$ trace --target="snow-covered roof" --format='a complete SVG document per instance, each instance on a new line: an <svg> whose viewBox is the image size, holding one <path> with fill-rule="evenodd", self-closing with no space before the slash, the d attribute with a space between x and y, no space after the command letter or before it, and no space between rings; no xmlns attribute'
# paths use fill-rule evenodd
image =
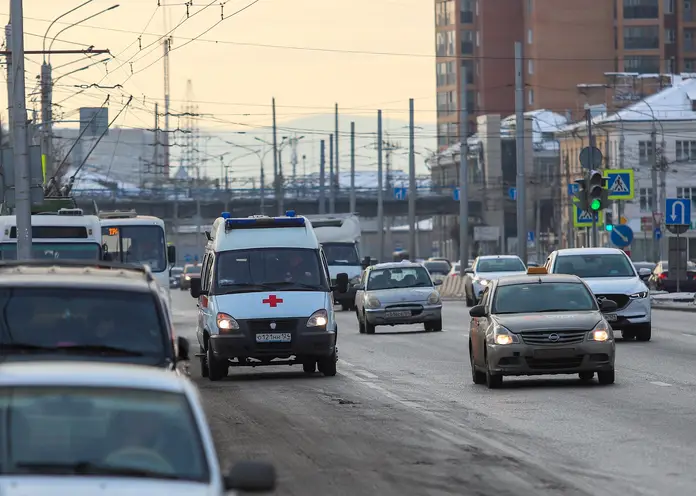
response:
<svg viewBox="0 0 696 496"><path fill-rule="evenodd" d="M672 86L666 88L641 100L623 108L612 114L604 112L594 117L592 121L593 125L598 125L622 122L682 121L687 120L696 121L696 113L693 109L693 102L696 98L696 78L686 78L686 75L672 77ZM586 128L586 121L580 121L563 128L562 132L566 133Z"/></svg>

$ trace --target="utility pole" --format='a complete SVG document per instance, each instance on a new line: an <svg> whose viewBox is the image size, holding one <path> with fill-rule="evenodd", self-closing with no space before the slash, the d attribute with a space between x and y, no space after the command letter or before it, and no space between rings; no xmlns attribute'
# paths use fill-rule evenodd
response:
<svg viewBox="0 0 696 496"><path fill-rule="evenodd" d="M653 252L652 257L654 262L659 262L660 253L659 250L659 241L655 235L655 228L659 227L656 222L659 214L658 191L658 169L656 149L657 143L657 137L654 119L651 134L651 161L652 165L651 174L651 180L652 184L651 193L651 206L653 222Z"/></svg>
<svg viewBox="0 0 696 496"><path fill-rule="evenodd" d="M335 184L334 188L335 192L334 197L337 194L340 188L339 158L339 114L338 105L336 102L335 107L335 166L335 173L334 178Z"/></svg>
<svg viewBox="0 0 696 496"><path fill-rule="evenodd" d="M659 168L660 194L660 209L663 213L662 218L666 215L666 184L667 166L663 153L658 154L656 150L656 162ZM669 255L669 237L664 235L661 237L661 248L658 255L667 259ZM661 142L661 150L665 149L664 133Z"/></svg>
<svg viewBox="0 0 696 496"><path fill-rule="evenodd" d="M460 155L459 190L459 244L460 266L460 276L464 276L465 271L468 266L469 254L469 215L468 182L468 131L467 80L467 68L462 66L460 98Z"/></svg>
<svg viewBox="0 0 696 496"><path fill-rule="evenodd" d="M13 126L12 138L15 169L15 204L17 239L17 260L28 260L32 258L31 205L30 190L31 186L27 136L27 124L24 59L23 5L21 0L11 0L10 9L10 16L12 28L12 59L13 82L12 88L13 96L13 108L12 112Z"/></svg>
<svg viewBox="0 0 696 496"><path fill-rule="evenodd" d="M285 213L284 204L284 181L282 163L282 151L283 147L282 146L278 152L278 193L279 191L278 200L278 215L282 217Z"/></svg>
<svg viewBox="0 0 696 496"><path fill-rule="evenodd" d="M276 111L275 98L272 98L272 115L273 137L272 141L273 143L273 152L274 190L274 194L278 210L280 203L279 199L280 195L278 176L278 158L277 135L276 115ZM281 215L282 211L278 214Z"/></svg>
<svg viewBox="0 0 696 496"><path fill-rule="evenodd" d="M321 139L320 144L320 159L319 182L319 214L325 214L326 212L325 183L325 141Z"/></svg>
<svg viewBox="0 0 696 496"><path fill-rule="evenodd" d="M52 134L52 88L53 86L51 65L45 62L41 66L40 80L41 96L41 120L42 124L41 131L41 145L42 153L45 157L45 172L49 178L53 173Z"/></svg>
<svg viewBox="0 0 696 496"><path fill-rule="evenodd" d="M13 86L14 76L12 68L12 57L11 54L5 57L7 66L7 81L8 103L8 132L10 139L12 139L13 121ZM12 26L10 21L5 27L5 36L6 46L8 51L12 51Z"/></svg>
<svg viewBox="0 0 696 496"><path fill-rule="evenodd" d="M590 150L594 150L595 142L593 134L592 123L592 116L591 109L588 107L586 110L586 114L588 134L588 138ZM598 213L591 212L592 218L591 247L598 247L598 240L597 217ZM594 151L591 152L594 154Z"/></svg>
<svg viewBox="0 0 696 496"><path fill-rule="evenodd" d="M568 195L568 203L567 207L568 211L568 221L566 226L567 230L567 248L575 248L575 243L573 227L573 217L574 213L573 206L573 196ZM566 181L567 187L570 187L570 169L569 158L567 154L564 157L564 161Z"/></svg>
<svg viewBox="0 0 696 496"><path fill-rule="evenodd" d="M541 206L542 185L540 180L537 180L537 187L536 185L537 194L535 214L535 243L536 261L539 265L542 261L541 238Z"/></svg>
<svg viewBox="0 0 696 496"><path fill-rule="evenodd" d="M522 46L522 42L515 42L515 97L516 119L516 161L517 173L516 180L517 202L517 235L518 255L525 265L528 261L527 246L526 195L526 181L524 141L524 100Z"/></svg>
<svg viewBox="0 0 696 496"><path fill-rule="evenodd" d="M329 161L330 165L329 182L329 213L334 214L335 212L335 184L334 157L334 135L332 134L329 141Z"/></svg>
<svg viewBox="0 0 696 496"><path fill-rule="evenodd" d="M164 80L164 108L163 159L163 165L162 174L165 178L169 178L170 158L169 144L170 104L170 78L169 55L172 37L168 37L163 40L164 55L163 58ZM167 9L163 9L166 20ZM166 24L164 29L167 29Z"/></svg>
<svg viewBox="0 0 696 496"><path fill-rule="evenodd" d="M355 122L351 122L350 129L351 136L350 139L350 152L351 156L350 175L350 213L356 213L356 202L355 179Z"/></svg>
<svg viewBox="0 0 696 496"><path fill-rule="evenodd" d="M377 204L377 221L379 256L379 262L384 262L385 249L384 230L383 190L383 184L382 147L383 143L382 128L382 111L378 109L377 151L378 155L377 160L378 165Z"/></svg>
<svg viewBox="0 0 696 496"><path fill-rule="evenodd" d="M416 182L415 159L415 144L414 131L415 127L414 108L414 100L412 97L409 101L409 179L408 202L409 234L409 254L412 260L417 259L416 230Z"/></svg>

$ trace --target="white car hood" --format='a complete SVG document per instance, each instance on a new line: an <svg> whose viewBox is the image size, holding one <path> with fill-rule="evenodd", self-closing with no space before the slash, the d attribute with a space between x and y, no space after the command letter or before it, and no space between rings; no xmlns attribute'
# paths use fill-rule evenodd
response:
<svg viewBox="0 0 696 496"><path fill-rule="evenodd" d="M632 294L649 290L644 283L637 277L623 277L617 278L608 277L604 278L583 278L594 294Z"/></svg>
<svg viewBox="0 0 696 496"><path fill-rule="evenodd" d="M297 318L310 317L316 310L332 308L329 302L329 293L317 291L271 291L269 292L262 292L242 293L214 296L218 311L226 313L237 319L291 318ZM275 301L275 307L271 306L270 302L263 303L264 300L270 301L271 299Z"/></svg>
<svg viewBox="0 0 696 496"><path fill-rule="evenodd" d="M479 280L496 280L502 277L508 276L523 275L527 273L524 271L508 271L506 272L481 272L475 274L475 278Z"/></svg>
<svg viewBox="0 0 696 496"><path fill-rule="evenodd" d="M0 478L0 496L54 496L59 495L82 496L120 496L124 495L135 496L221 496L210 485L190 482L160 480L132 479L125 478L81 476L5 476Z"/></svg>

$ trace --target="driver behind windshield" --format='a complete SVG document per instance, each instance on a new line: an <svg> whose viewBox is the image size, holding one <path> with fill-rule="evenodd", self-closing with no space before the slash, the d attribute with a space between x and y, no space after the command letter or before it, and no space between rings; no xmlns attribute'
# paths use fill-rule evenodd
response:
<svg viewBox="0 0 696 496"><path fill-rule="evenodd" d="M126 261L133 263L141 263L149 265L153 271L159 271L163 269L160 265L161 260L160 251L158 248L158 243L149 237L144 239L133 239L127 253Z"/></svg>

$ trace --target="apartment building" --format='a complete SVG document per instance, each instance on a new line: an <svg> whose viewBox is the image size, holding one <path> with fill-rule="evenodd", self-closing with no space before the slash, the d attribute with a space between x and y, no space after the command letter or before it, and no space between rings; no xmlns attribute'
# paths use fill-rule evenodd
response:
<svg viewBox="0 0 696 496"><path fill-rule="evenodd" d="M523 76L525 99L525 111L544 109L562 113L582 105L584 98L578 95L576 85L580 83L604 83L604 73L616 70L616 51L614 19L618 12L612 0L468 0L435 0L438 131L438 144L441 149L460 141L462 132L459 100L465 93L470 117L469 134L476 131L475 120L478 115L495 114L507 115L515 111L515 75L514 42L523 42ZM462 68L466 68L467 82L462 84ZM616 0L628 2L637 0Z"/></svg>

